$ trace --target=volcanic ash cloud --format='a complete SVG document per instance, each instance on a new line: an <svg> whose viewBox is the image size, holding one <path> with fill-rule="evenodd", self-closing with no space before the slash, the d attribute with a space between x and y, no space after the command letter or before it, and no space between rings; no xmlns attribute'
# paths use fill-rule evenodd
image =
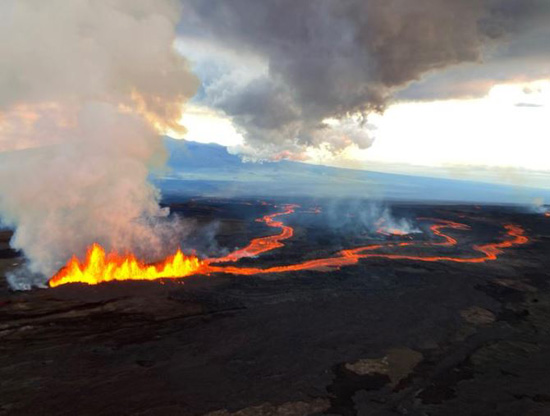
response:
<svg viewBox="0 0 550 416"><path fill-rule="evenodd" d="M168 128L177 128L183 105L196 91L199 82L191 73L185 60L174 51L175 27L180 19L180 3L168 0L107 0L103 1L83 0L11 0L0 2L0 38L9 41L0 43L0 152L0 218L16 230L10 245L26 254L30 272L39 274L41 283L73 254L83 255L87 246L94 242L102 244L107 250L132 251L149 259L174 249L180 230L178 224L167 220L167 212L159 207L159 193L147 180L150 167L162 164L165 156L158 132ZM26 283L15 281L16 287Z"/></svg>

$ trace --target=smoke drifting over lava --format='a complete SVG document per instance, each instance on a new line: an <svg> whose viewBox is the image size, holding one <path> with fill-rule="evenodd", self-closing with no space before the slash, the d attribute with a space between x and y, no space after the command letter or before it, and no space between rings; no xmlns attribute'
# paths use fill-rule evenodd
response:
<svg viewBox="0 0 550 416"><path fill-rule="evenodd" d="M165 128L175 129L185 101L196 92L198 81L191 73L186 62L173 48L176 25L180 18L180 7L176 1L110 0L98 2L91 0L55 0L47 2L32 0L7 0L0 4L0 38L10 41L0 42L0 91L0 151L19 150L3 158L0 167L0 217L16 231L10 245L24 252L32 272L49 275L73 254L84 255L87 246L96 241L110 250L131 250L145 257L159 255L164 250L175 250L178 224L166 221L167 212L158 206L159 193L147 180L149 168L164 162L164 150L157 134Z"/></svg>
<svg viewBox="0 0 550 416"><path fill-rule="evenodd" d="M253 159L302 158L307 147L321 147L336 153L349 146L369 147L374 139L366 119L369 113L383 110L394 93L427 74L463 63L481 62L487 48L507 41L513 34L529 25L537 10L546 6L538 0L420 0L412 2L405 0L372 1L358 0L345 1L321 0L313 2L237 0L229 2L217 0L185 0L186 14L180 29L185 39L200 40L202 46L209 45L211 51L224 50L219 58L197 54L183 43L181 49L196 58L198 70L204 82L203 103L224 110L241 129L247 142L237 150ZM326 119L337 119L337 123L326 124Z"/></svg>
<svg viewBox="0 0 550 416"><path fill-rule="evenodd" d="M380 202L367 202L356 199L344 199L333 199L324 214L328 217L328 226L344 234L355 234L359 235L370 234L397 235L406 235L420 233L422 232L416 225L412 219L406 217L394 215L390 207Z"/></svg>

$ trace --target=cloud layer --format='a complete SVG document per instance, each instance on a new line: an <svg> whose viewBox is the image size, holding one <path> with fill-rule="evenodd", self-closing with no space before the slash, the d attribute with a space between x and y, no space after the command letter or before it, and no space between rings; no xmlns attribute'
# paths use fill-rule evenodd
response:
<svg viewBox="0 0 550 416"><path fill-rule="evenodd" d="M335 153L352 143L363 149L372 143L372 133L364 119L370 112L383 110L391 98L417 81L451 67L468 63L480 65L484 58L503 45L542 25L540 13L548 8L542 0L398 0L376 1L354 0L344 2L333 0L306 2L283 0L254 1L184 0L185 14L179 31L182 37L183 50L188 51L184 42L198 38L221 49L233 51L234 57L196 56L198 71L205 83L201 98L202 102L222 110L232 117L245 136L246 142L241 151L253 157L270 159L284 154L300 158L305 148L324 146ZM447 92L447 96L467 94L463 89L478 85L472 81ZM344 120L345 129L338 129L339 123L327 124L322 121L328 118ZM426 89L419 89L408 96L413 99L429 94ZM352 135L350 115L356 120ZM248 65L250 70L234 69Z"/></svg>

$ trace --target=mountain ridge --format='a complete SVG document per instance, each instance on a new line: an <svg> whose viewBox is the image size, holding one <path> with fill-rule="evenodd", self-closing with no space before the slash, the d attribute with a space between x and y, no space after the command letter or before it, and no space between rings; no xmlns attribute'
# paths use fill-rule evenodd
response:
<svg viewBox="0 0 550 416"><path fill-rule="evenodd" d="M299 196L326 197L352 197L414 201L449 202L477 202L515 204L530 204L537 198L550 198L550 191L542 189L512 186L472 181L390 173L325 166L285 160L277 162L265 162L261 163L243 162L239 156L230 153L226 147L213 143L207 144L165 137L164 140L169 156L166 170L154 173L154 181L161 189L165 195L182 194L203 194L207 196Z"/></svg>

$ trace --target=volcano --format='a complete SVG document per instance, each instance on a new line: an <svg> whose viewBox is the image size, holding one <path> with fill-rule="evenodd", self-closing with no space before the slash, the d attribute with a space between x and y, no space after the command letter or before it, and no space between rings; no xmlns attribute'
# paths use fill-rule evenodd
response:
<svg viewBox="0 0 550 416"><path fill-rule="evenodd" d="M548 180L550 80L549 75L550 0L299 1L135 0L9 0L0 2L0 324L0 416L473 416L550 415L550 190Z"/></svg>
<svg viewBox="0 0 550 416"><path fill-rule="evenodd" d="M417 255L393 253L375 253L381 249L393 249L418 245L426 248L457 245L457 240L443 233L442 229L468 230L469 225L446 220L417 218L421 221L436 222L429 228L433 236L440 237L443 241L417 243L412 241L383 244L373 244L342 250L333 256L267 268L223 266L213 266L213 264L235 262L243 258L254 257L285 246L283 241L291 238L294 234L294 229L275 218L295 213L300 206L295 204L282 205L282 210L259 218L255 221L265 223L268 227L281 229L280 233L253 239L246 247L238 249L223 257L200 260L195 256L185 256L179 249L175 255L155 264L147 265L139 261L131 254L120 256L115 253L106 254L102 247L96 244L89 249L84 263L80 263L74 256L61 271L51 278L49 284L53 287L68 283L98 284L115 280L155 280L165 278L180 278L195 274L226 273L236 275L251 275L290 272L305 270L314 270L327 267L339 269L344 266L355 264L361 259L378 258L432 262L482 263L487 261L496 260L502 249L525 244L529 241L522 227L512 224L504 224L507 238L500 242L473 245L472 249L483 255L475 257L466 257L438 255ZM379 225L383 222L377 220L377 233L387 236L408 236L407 232L396 229L389 229ZM318 214L322 211L316 206L311 212ZM261 202L261 206L269 206L269 203Z"/></svg>
<svg viewBox="0 0 550 416"><path fill-rule="evenodd" d="M217 247L210 253L180 253L150 264L123 253L106 253L94 245L86 258L74 259L49 282L52 288L15 293L2 289L0 328L2 338L1 377L11 382L1 384L2 409L9 414L65 414L99 415L144 413L169 415L320 414L367 414L399 408L439 415L455 414L457 406L482 412L496 402L506 403L505 416L543 406L550 365L546 353L550 348L549 321L542 318L550 305L547 252L550 242L550 223L545 215L525 212L516 207L494 206L389 204L393 217L404 218L418 233L388 235L362 221L361 211L371 203L334 205L333 201L317 199L215 199L202 197L170 202L170 209L204 224L218 220ZM5 273L19 261L18 254L5 249L10 232L4 231L1 250L7 250L0 261ZM120 267L109 282L79 280L83 272L104 277L110 263ZM166 267L177 264L192 266L182 273ZM471 392L482 389L487 393L472 402ZM149 279L135 281L141 273L160 274ZM510 377L523 381L512 385L514 396L510 396ZM102 272L90 266L100 263Z"/></svg>
<svg viewBox="0 0 550 416"><path fill-rule="evenodd" d="M236 198L278 198L293 201L305 195L322 198L346 198L352 195L359 195L363 198L396 201L418 201L426 203L437 203L532 204L536 198L550 199L550 191L545 189L522 187L520 193L516 186L476 181L448 179L435 174L411 175L364 170L346 169L309 164L285 160L278 162L246 163L238 155L232 154L228 148L220 145L173 139L166 137L164 141L169 153L168 168L153 174L152 178L162 191L165 198L177 200L182 197L192 197L196 195Z"/></svg>

